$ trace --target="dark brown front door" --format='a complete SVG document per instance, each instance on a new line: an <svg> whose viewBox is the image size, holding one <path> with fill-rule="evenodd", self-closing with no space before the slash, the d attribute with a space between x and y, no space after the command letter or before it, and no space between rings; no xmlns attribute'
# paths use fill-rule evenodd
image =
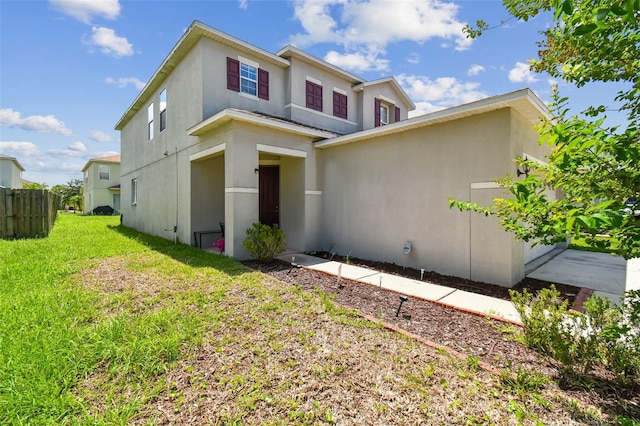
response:
<svg viewBox="0 0 640 426"><path fill-rule="evenodd" d="M275 225L279 226L279 166L259 166L259 219L260 223L270 225Z"/></svg>

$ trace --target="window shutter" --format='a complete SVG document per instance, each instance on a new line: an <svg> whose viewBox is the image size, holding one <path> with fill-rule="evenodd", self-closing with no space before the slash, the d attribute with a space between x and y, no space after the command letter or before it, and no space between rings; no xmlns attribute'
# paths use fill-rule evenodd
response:
<svg viewBox="0 0 640 426"><path fill-rule="evenodd" d="M317 85L313 85L315 86L315 109L319 111L323 111L323 90L322 86Z"/></svg>
<svg viewBox="0 0 640 426"><path fill-rule="evenodd" d="M306 107L309 108L314 108L314 101L315 97L314 88L314 84L311 82L307 80L306 83Z"/></svg>
<svg viewBox="0 0 640 426"><path fill-rule="evenodd" d="M227 88L234 91L239 92L240 90L240 62L232 58L227 57Z"/></svg>
<svg viewBox="0 0 640 426"><path fill-rule="evenodd" d="M396 106L395 109L395 117L394 121L397 122L401 121L400 120L400 108Z"/></svg>
<svg viewBox="0 0 640 426"><path fill-rule="evenodd" d="M322 86L307 80L306 83L306 107L312 109L322 112L323 106L322 98L323 90Z"/></svg>
<svg viewBox="0 0 640 426"><path fill-rule="evenodd" d="M374 100L374 125L375 127L379 127L381 123L381 119L380 114L381 103L380 99L376 98Z"/></svg>
<svg viewBox="0 0 640 426"><path fill-rule="evenodd" d="M258 69L258 96L260 99L269 100L269 74L266 70Z"/></svg>
<svg viewBox="0 0 640 426"><path fill-rule="evenodd" d="M347 119L347 96L343 94L333 91L333 115L342 118Z"/></svg>

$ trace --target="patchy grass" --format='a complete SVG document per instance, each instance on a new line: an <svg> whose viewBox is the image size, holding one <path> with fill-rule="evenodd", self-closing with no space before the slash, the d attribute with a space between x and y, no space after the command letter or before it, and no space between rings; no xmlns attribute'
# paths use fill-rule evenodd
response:
<svg viewBox="0 0 640 426"><path fill-rule="evenodd" d="M460 360L387 329L335 304L332 298L321 292L311 293L245 268L231 259L132 231L117 224L117 218L62 215L48 239L0 242L0 424L270 424L583 424L585 419L594 424L605 420L596 407L566 397L552 381L536 373L515 369L497 377L481 369L475 358Z"/></svg>

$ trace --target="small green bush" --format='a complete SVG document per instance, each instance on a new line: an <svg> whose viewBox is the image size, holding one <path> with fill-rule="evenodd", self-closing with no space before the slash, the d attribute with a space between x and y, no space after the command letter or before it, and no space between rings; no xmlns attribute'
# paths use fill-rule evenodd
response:
<svg viewBox="0 0 640 426"><path fill-rule="evenodd" d="M279 228L259 223L253 223L252 227L246 230L247 237L243 242L243 246L253 258L266 263L271 261L277 256L283 253L286 247L285 240L285 234L283 230Z"/></svg>
<svg viewBox="0 0 640 426"><path fill-rule="evenodd" d="M583 374L590 372L596 364L605 366L624 382L640 379L640 291L628 291L618 307L608 299L592 296L584 303L584 315L570 310L567 301L561 302L559 293L553 285L550 289L543 289L535 296L526 290L522 292L510 291L513 302L519 313L524 326L524 343L540 352L549 354L569 370L578 370Z"/></svg>

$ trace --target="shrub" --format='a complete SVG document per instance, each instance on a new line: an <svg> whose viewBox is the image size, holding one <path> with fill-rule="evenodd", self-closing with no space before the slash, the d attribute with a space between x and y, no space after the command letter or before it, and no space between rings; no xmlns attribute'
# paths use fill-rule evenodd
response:
<svg viewBox="0 0 640 426"><path fill-rule="evenodd" d="M553 285L550 289L543 289L535 297L525 289L522 293L510 291L513 302L519 313L524 326L524 343L541 352L546 353L562 363L563 367L573 370L579 369L583 374L590 372L595 363L604 365L620 379L624 381L632 381L640 377L640 291L629 291L621 301L621 305L615 306L609 299L592 296L584 303L584 314L569 310L567 301L560 302L560 294Z"/></svg>
<svg viewBox="0 0 640 426"><path fill-rule="evenodd" d="M246 230L247 237L243 242L243 246L249 253L252 257L262 262L270 262L275 257L284 252L286 247L285 242L285 235L283 230L279 228L259 223L253 223L252 227Z"/></svg>

